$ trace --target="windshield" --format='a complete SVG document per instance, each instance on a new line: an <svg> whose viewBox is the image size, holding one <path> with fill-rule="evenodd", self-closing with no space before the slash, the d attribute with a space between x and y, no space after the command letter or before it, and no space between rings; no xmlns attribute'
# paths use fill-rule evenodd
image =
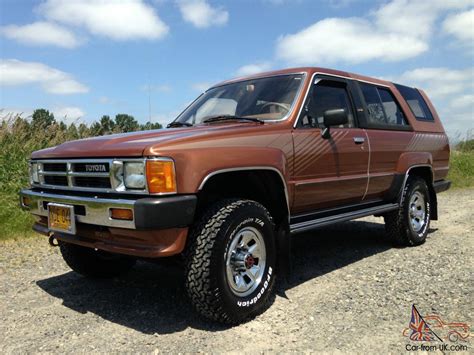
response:
<svg viewBox="0 0 474 355"><path fill-rule="evenodd" d="M201 123L207 119L220 116L232 116L246 118L257 118L261 120L278 120L284 118L290 112L298 91L303 82L303 74L292 74L242 81L213 88L204 93L183 112L175 121L192 125Z"/></svg>

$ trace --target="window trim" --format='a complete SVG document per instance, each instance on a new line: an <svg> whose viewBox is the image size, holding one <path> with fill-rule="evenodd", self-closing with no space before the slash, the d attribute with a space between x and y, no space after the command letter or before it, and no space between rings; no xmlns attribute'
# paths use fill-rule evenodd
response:
<svg viewBox="0 0 474 355"><path fill-rule="evenodd" d="M403 114L407 125L401 125L379 124L373 123L369 120L368 111L368 107L360 84L357 82L358 91L361 99L364 110L365 116L365 128L370 129L384 130L403 131L413 131L412 125L409 121L405 112L393 92L392 88L390 87L367 82L362 83L366 85L373 86L377 89L377 93L379 97L383 109L384 115L387 118L384 105L383 107L383 102L378 91L379 87L381 89L388 90L393 98L398 107Z"/></svg>
<svg viewBox="0 0 474 355"><path fill-rule="evenodd" d="M318 125L318 127L305 127L300 125L301 120L303 119L304 113L304 108L313 91L314 86L316 86L321 80L332 81L345 84L346 86L345 90L346 90L349 100L350 110L351 108L354 123L354 127L333 127L330 129L355 129L360 128L360 124L355 103L356 101L353 93L352 87L350 83L352 79L340 76L332 75L316 72L312 77L307 91L301 106L296 120L293 128L298 129L317 129L322 130L323 128Z"/></svg>

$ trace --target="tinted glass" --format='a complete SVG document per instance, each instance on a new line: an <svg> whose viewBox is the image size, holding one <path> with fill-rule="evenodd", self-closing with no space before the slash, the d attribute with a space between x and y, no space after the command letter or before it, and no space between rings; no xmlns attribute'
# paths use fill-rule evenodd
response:
<svg viewBox="0 0 474 355"><path fill-rule="evenodd" d="M233 115L241 117L245 117L258 118L264 120L276 120L284 118L290 111L303 80L303 75L299 74L293 75L286 75L243 81L229 84L213 88L207 91L187 108L177 119L179 122L192 124L196 124L200 123L207 118L220 115Z"/></svg>
<svg viewBox="0 0 474 355"><path fill-rule="evenodd" d="M381 125L384 125L388 123L388 121L385 115L383 106L377 89L374 85L360 84L362 92L366 102L368 114L369 123Z"/></svg>
<svg viewBox="0 0 474 355"><path fill-rule="evenodd" d="M322 80L314 85L312 93L307 104L307 112L302 121L303 126L316 126L323 127L324 117L324 112L328 110L337 109L344 109L348 115L348 123L339 127L354 127L354 118L352 112L350 99L347 91L346 84L341 82L326 80ZM312 125L311 122L315 122Z"/></svg>
<svg viewBox="0 0 474 355"><path fill-rule="evenodd" d="M369 123L377 125L382 125L403 126L408 124L401 109L395 98L389 89L378 87L374 85L364 84L361 83L360 86L367 105Z"/></svg>
<svg viewBox="0 0 474 355"><path fill-rule="evenodd" d="M425 120L434 121L432 114L428 106L418 90L403 85L395 84L400 93L408 104L411 110L415 116L418 120Z"/></svg>
<svg viewBox="0 0 474 355"><path fill-rule="evenodd" d="M377 88L378 92L380 96L385 113L387 122L386 123L393 125L407 125L407 123L403 113L390 90L381 88Z"/></svg>

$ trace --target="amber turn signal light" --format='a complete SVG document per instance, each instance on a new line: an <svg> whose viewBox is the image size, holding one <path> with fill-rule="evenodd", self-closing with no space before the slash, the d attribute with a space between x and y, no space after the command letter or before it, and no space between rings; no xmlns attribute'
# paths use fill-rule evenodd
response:
<svg viewBox="0 0 474 355"><path fill-rule="evenodd" d="M175 171L174 162L170 160L148 160L146 163L146 174L148 185L148 189L150 193L175 193L177 192Z"/></svg>
<svg viewBox="0 0 474 355"><path fill-rule="evenodd" d="M30 207L31 203L31 201L30 197L26 196L22 196L22 205L26 207Z"/></svg>
<svg viewBox="0 0 474 355"><path fill-rule="evenodd" d="M127 220L132 221L133 219L133 211L130 209L115 208L111 208L110 210L110 214L112 219L123 220Z"/></svg>

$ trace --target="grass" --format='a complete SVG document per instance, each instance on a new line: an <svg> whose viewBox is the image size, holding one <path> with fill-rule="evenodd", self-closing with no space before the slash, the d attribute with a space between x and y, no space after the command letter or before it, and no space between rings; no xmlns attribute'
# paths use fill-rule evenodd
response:
<svg viewBox="0 0 474 355"><path fill-rule="evenodd" d="M32 235L31 228L34 218L19 208L19 202L18 193L20 189L28 186L28 165L27 160L32 151L59 144L63 142L77 138L77 133L64 128L57 124L39 128L34 126L26 120L17 117L13 119L0 121L0 169L0 240L16 238L21 238ZM465 188L474 186L474 140L469 139L458 144L459 149L452 152L451 157L451 167L448 178L452 181L453 188Z"/></svg>
<svg viewBox="0 0 474 355"><path fill-rule="evenodd" d="M452 181L452 188L465 188L474 186L474 150L471 151L454 151L451 153L450 166L450 170L448 175L448 179Z"/></svg>

